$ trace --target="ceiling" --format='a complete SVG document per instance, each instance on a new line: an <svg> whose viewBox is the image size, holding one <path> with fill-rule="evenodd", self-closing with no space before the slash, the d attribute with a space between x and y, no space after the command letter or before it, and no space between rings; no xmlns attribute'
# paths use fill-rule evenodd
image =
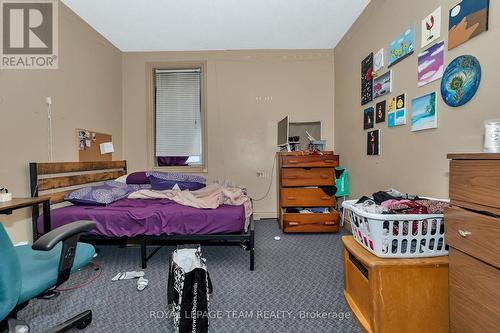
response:
<svg viewBox="0 0 500 333"><path fill-rule="evenodd" d="M62 0L71 9L122 51L181 51L255 49L294 49L333 48L356 20L370 0L142 0Z"/></svg>

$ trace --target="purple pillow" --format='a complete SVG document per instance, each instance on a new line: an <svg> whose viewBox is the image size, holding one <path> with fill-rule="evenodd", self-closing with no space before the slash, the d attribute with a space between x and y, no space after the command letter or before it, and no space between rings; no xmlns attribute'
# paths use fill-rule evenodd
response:
<svg viewBox="0 0 500 333"><path fill-rule="evenodd" d="M146 172L135 172L128 175L126 181L127 184L148 184L151 182L146 174Z"/></svg>
<svg viewBox="0 0 500 333"><path fill-rule="evenodd" d="M161 179L154 176L149 176L150 181L152 189L157 190L168 190L173 188L177 184L181 190L186 190L194 191L205 187L205 184L194 182L182 181Z"/></svg>
<svg viewBox="0 0 500 333"><path fill-rule="evenodd" d="M77 205L106 205L126 197L135 190L134 188L122 183L114 181L108 181L101 185L85 187L74 191L65 196L65 200Z"/></svg>

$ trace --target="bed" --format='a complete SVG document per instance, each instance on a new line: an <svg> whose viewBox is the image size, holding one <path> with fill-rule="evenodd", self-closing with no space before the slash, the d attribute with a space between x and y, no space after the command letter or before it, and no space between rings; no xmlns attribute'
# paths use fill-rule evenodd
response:
<svg viewBox="0 0 500 333"><path fill-rule="evenodd" d="M124 245L128 243L138 243L141 248L141 267L146 269L148 260L164 245L194 243L206 245L238 245L249 251L250 270L254 270L254 232L253 215L246 221L244 206L222 205L215 209L201 209L184 206L167 199L149 200L124 198L105 206L72 205L52 209L48 220L40 216L38 207L33 207L32 218L34 239L55 228L77 220L91 220L96 222L97 226L95 230L81 238L85 241L96 244L113 244ZM51 199L51 204L58 204L64 202L64 196L75 189L108 180L113 180L127 173L126 161L114 161L112 162L71 162L49 163L30 163L30 180L32 196L48 195ZM158 245L151 253L147 253L147 245Z"/></svg>

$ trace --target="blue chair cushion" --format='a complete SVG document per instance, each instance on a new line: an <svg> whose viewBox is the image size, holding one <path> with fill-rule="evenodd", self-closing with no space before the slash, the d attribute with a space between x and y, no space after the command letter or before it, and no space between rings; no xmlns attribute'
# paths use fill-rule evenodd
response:
<svg viewBox="0 0 500 333"><path fill-rule="evenodd" d="M56 284L58 276L58 272L60 256L62 249L62 243L58 243L51 251L36 251L31 248L31 245L19 246L15 247L16 252L21 266L21 293L18 302L20 304L29 300L39 295ZM75 258L71 272L74 272L88 264L95 254L95 250L92 245L84 243L78 243Z"/></svg>
<svg viewBox="0 0 500 333"><path fill-rule="evenodd" d="M2 224L0 222L0 321L4 319L14 308L18 303L18 298L21 288L21 275L20 264L13 245Z"/></svg>

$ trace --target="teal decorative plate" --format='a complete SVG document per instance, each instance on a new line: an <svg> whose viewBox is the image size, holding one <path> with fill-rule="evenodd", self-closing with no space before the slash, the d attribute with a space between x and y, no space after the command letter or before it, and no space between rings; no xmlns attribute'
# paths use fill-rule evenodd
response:
<svg viewBox="0 0 500 333"><path fill-rule="evenodd" d="M481 67L478 60L474 56L468 55L463 55L456 58L449 64L444 73L441 83L441 95L446 104L453 107L458 107L463 105L470 101L477 91L479 87L481 79Z"/></svg>

